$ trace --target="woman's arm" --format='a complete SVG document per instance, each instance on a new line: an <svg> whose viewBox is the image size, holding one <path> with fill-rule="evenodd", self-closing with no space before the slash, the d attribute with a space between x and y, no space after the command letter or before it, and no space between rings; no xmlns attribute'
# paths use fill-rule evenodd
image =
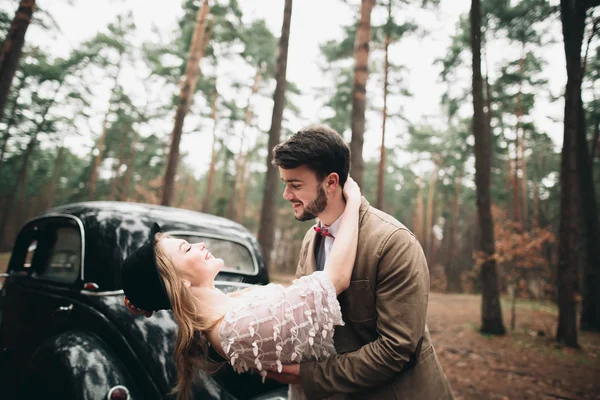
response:
<svg viewBox="0 0 600 400"><path fill-rule="evenodd" d="M349 285L356 255L358 236L358 232L359 210L361 202L361 193L357 183L349 176L343 190L346 201L346 206L342 216L339 229L326 264L324 270L328 275L336 290L337 295L347 289Z"/></svg>

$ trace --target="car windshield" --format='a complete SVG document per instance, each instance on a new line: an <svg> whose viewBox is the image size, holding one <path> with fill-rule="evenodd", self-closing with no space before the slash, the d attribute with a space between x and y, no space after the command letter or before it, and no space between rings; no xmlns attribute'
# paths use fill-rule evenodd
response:
<svg viewBox="0 0 600 400"><path fill-rule="evenodd" d="M168 233L170 236L183 239L191 243L204 242L211 253L215 256L224 260L224 266L222 272L229 272L250 275L255 275L258 269L254 259L250 251L245 245L229 240L218 238L189 234Z"/></svg>

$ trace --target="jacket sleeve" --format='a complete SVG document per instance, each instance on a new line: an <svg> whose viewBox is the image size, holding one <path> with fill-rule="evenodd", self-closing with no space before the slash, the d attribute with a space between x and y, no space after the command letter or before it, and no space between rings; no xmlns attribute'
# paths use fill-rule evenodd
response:
<svg viewBox="0 0 600 400"><path fill-rule="evenodd" d="M383 241L377 253L378 257L377 285L375 290L376 298L377 324L378 339L353 352L342 354L320 361L309 361L301 364L300 373L303 388L309 399L318 399L338 393L355 393L384 383L404 369L411 355L415 352L424 331L428 301L429 285L429 275L426 261L421 246L413 235L405 229L398 229Z"/></svg>

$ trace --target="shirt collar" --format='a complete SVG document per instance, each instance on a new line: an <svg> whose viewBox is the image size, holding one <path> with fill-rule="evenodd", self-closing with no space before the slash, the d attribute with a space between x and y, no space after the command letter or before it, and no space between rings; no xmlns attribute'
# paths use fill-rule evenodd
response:
<svg viewBox="0 0 600 400"><path fill-rule="evenodd" d="M320 221L319 225L321 226L319 227L326 228L334 237L336 236L340 226L343 213L340 217L329 226L326 225Z"/></svg>

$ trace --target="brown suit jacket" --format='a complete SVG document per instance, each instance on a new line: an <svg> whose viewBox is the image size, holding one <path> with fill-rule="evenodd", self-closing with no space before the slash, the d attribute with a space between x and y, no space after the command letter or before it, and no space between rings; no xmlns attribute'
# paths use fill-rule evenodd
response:
<svg viewBox="0 0 600 400"><path fill-rule="evenodd" d="M349 394L351 399L407 399L440 400L453 399L452 393L432 345L426 322L429 288L429 272L421 246L412 233L403 225L392 217L374 208L363 198L360 209L358 246L356 259L349 288L339 296L345 326L336 328L334 339L338 355L321 361L309 361L301 364L300 373L303 389L309 399L318 399L341 393ZM321 239L311 228L304 238L296 273L297 277L310 274L316 270L315 249Z"/></svg>

